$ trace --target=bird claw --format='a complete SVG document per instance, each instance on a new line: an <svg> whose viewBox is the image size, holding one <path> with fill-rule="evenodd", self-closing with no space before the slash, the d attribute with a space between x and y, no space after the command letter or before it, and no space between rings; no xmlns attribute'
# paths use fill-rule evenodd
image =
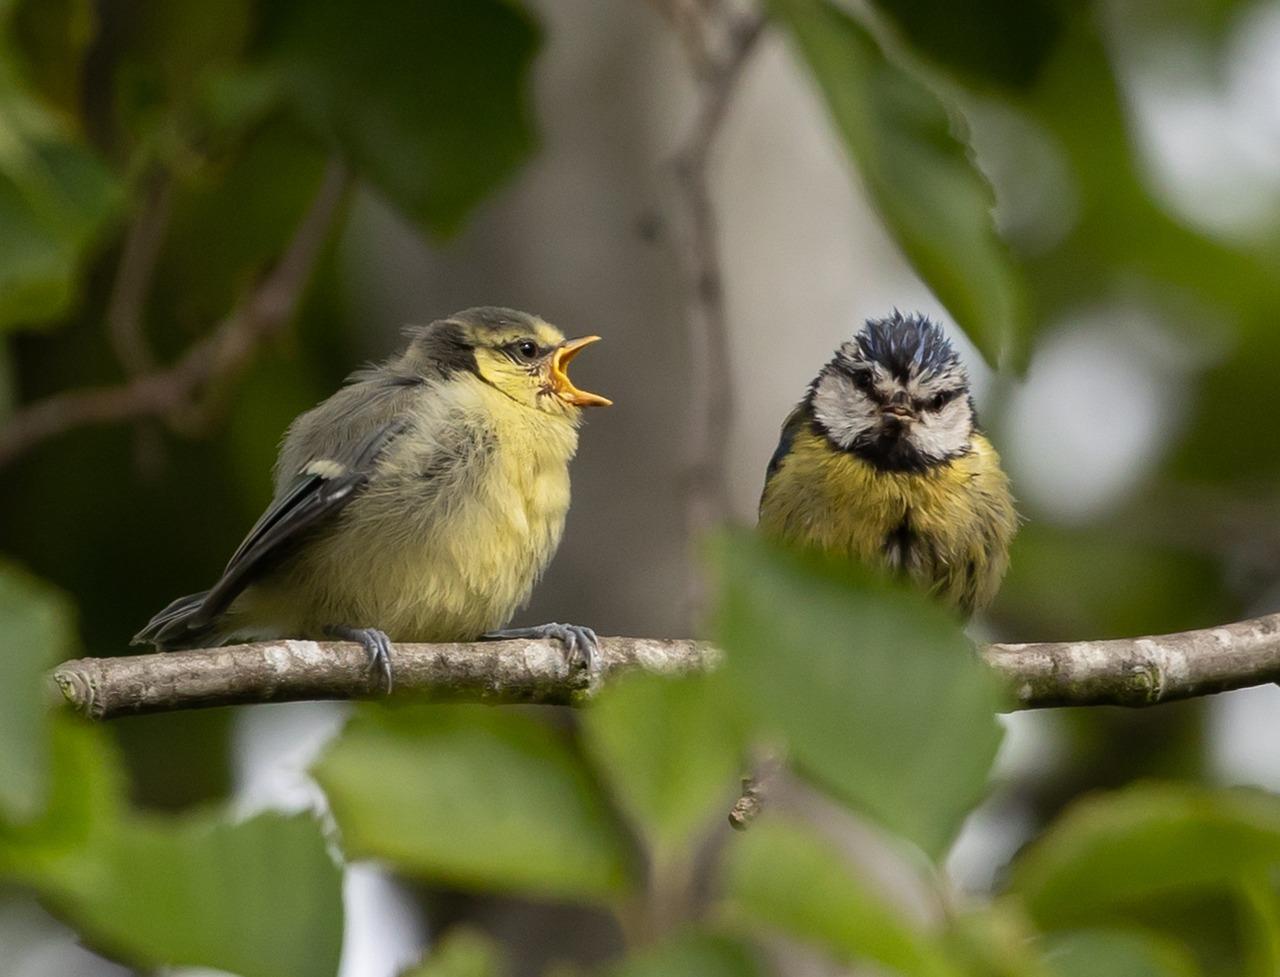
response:
<svg viewBox="0 0 1280 977"><path fill-rule="evenodd" d="M547 637L557 637L564 643L570 664L594 674L598 669L600 662L598 637L593 629L583 626L568 624L548 624Z"/></svg>
<svg viewBox="0 0 1280 977"><path fill-rule="evenodd" d="M565 647L567 660L572 668L585 670L591 675L596 674L600 666L599 640L593 629L584 626L556 623L549 623L532 627L505 629L489 632L482 636L482 640L498 640L524 638L529 639L552 639L560 641Z"/></svg>
<svg viewBox="0 0 1280 977"><path fill-rule="evenodd" d="M392 646L388 637L384 631L374 628L333 627L327 630L335 637L361 644L368 654L370 672L378 675L381 679L384 691L388 696L394 689L394 680L391 659Z"/></svg>

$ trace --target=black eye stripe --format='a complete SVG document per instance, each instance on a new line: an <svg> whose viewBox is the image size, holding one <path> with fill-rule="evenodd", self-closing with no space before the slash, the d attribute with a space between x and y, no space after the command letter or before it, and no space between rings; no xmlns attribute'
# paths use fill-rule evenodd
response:
<svg viewBox="0 0 1280 977"><path fill-rule="evenodd" d="M936 410L940 409L956 399L962 394L963 390L959 388L955 388L947 391L943 391L925 400L917 401L923 406L931 410Z"/></svg>
<svg viewBox="0 0 1280 977"><path fill-rule="evenodd" d="M874 375L869 370L852 370L848 369L843 371L853 385L862 392L870 394L875 391Z"/></svg>
<svg viewBox="0 0 1280 977"><path fill-rule="evenodd" d="M874 403L881 406L891 397L879 388L875 371L865 365L851 363L837 358L828 368L842 375L861 393ZM950 387L928 398L919 396L911 398L912 404L918 409L939 410L966 393L967 387L962 383L958 386ZM950 377L943 378L936 375L930 379L934 383L955 381Z"/></svg>

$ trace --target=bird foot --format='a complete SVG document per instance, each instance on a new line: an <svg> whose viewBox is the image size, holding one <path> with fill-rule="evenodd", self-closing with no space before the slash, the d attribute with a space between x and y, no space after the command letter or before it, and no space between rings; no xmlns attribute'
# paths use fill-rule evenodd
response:
<svg viewBox="0 0 1280 977"><path fill-rule="evenodd" d="M482 635L482 640L529 639L557 639L565 646L568 661L571 666L584 669L591 675L595 675L600 666L599 644L597 635L591 628L571 624L550 623L537 626L496 630Z"/></svg>
<svg viewBox="0 0 1280 977"><path fill-rule="evenodd" d="M380 676L385 693L389 695L393 690L394 684L391 657L392 644L385 632L375 628L358 628L335 626L327 629L333 637L359 643L364 647L369 656L369 665L371 673Z"/></svg>

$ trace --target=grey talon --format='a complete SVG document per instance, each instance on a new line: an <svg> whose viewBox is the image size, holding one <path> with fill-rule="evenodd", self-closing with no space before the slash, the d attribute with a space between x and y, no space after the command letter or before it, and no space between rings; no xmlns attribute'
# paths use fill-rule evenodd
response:
<svg viewBox="0 0 1280 977"><path fill-rule="evenodd" d="M584 669L593 674L599 667L599 649L598 638L593 629L582 626L554 622L538 626L505 629L489 632L482 636L482 640L499 640L520 638L533 639L556 639L565 646L567 660L572 666Z"/></svg>
<svg viewBox="0 0 1280 977"><path fill-rule="evenodd" d="M381 679L385 694L391 694L394 687L394 678L391 657L392 645L385 632L376 628L356 628L341 626L335 626L328 629L329 633L335 637L361 644L369 657L369 667L371 672L378 674Z"/></svg>

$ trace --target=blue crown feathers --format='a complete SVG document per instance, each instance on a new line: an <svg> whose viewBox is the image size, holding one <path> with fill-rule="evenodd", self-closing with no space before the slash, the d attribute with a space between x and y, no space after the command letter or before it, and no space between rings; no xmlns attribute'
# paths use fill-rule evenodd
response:
<svg viewBox="0 0 1280 977"><path fill-rule="evenodd" d="M959 358L940 326L921 314L916 313L904 314L896 308L890 316L880 319L868 319L863 330L854 339L863 357L882 365L894 376L904 379L911 374L937 373L959 365Z"/></svg>

